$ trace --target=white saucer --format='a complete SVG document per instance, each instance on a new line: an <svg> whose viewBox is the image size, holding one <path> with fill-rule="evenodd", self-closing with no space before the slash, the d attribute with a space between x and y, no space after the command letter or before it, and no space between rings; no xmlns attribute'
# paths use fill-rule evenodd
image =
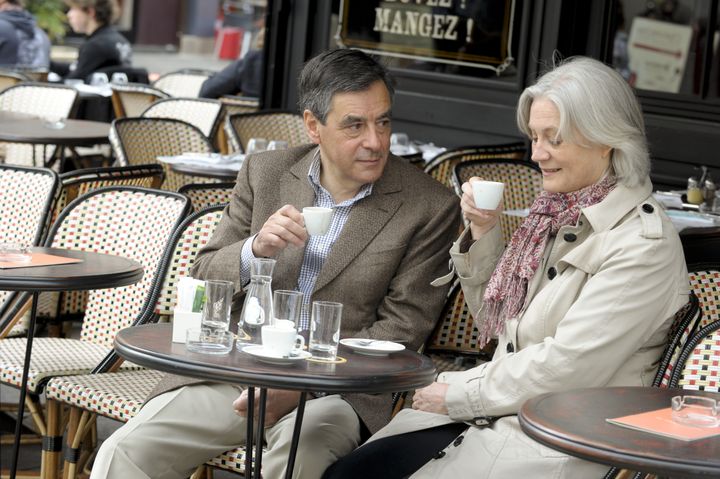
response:
<svg viewBox="0 0 720 479"><path fill-rule="evenodd" d="M396 342L381 340L374 340L358 338L346 338L340 340L340 343L350 348L357 353L374 356L385 356L391 353L398 352L404 350L405 346ZM368 344L363 344L368 341L373 341Z"/></svg>
<svg viewBox="0 0 720 479"><path fill-rule="evenodd" d="M242 351L252 356L258 360L265 363L284 365L302 361L312 356L310 352L306 351L301 351L291 356L279 356L264 349L262 345L253 345L245 347Z"/></svg>

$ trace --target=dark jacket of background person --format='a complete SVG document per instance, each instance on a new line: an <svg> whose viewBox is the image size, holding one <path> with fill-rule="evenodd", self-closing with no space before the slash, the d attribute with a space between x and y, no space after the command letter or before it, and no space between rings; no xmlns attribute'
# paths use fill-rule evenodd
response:
<svg viewBox="0 0 720 479"><path fill-rule="evenodd" d="M68 67L60 64L53 64L52 70L65 78L80 79L84 80L92 73L101 68L115 66L131 66L132 47L127 39L112 26L104 25L93 32L79 49L77 61Z"/></svg>
<svg viewBox="0 0 720 479"><path fill-rule="evenodd" d="M48 68L50 60L50 41L46 33L38 27L34 18L30 13L24 10L11 10L0 12L0 18L11 24L14 30L18 40L16 65L25 67L40 68Z"/></svg>
<svg viewBox="0 0 720 479"><path fill-rule="evenodd" d="M14 28L11 23L4 19L0 18L0 65L5 66L13 66L17 63L18 43L19 43Z"/></svg>
<svg viewBox="0 0 720 479"><path fill-rule="evenodd" d="M263 75L263 56L264 52L261 50L250 50L243 59L237 60L232 63L222 70L206 80L203 84L199 96L202 98L218 98L224 95L235 95L242 91L242 95L250 97L259 97L262 91Z"/></svg>

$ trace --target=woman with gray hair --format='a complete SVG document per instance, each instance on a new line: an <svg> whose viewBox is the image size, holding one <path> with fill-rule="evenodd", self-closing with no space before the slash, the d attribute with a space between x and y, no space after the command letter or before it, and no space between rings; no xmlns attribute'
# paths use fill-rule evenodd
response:
<svg viewBox="0 0 720 479"><path fill-rule="evenodd" d="M652 382L673 315L687 301L689 288L683 253L677 233L659 205L653 200L642 113L631 89L618 73L596 60L578 57L568 60L541 77L520 96L517 115L518 127L532 140L532 159L543 172L543 190L505 249L497 220L501 212L475 208L470 182L462 185L461 208L470 223L450 251L482 344L498 336L498 346L492 360L468 371L440 373L435 383L415 392L411 408L402 411L367 443L329 468L324 478L395 477L431 478L440 477L504 478L525 476L558 478L601 477L607 467L564 455L537 443L521 431L516 415L525 401L540 394L577 388L612 386L648 386Z"/></svg>

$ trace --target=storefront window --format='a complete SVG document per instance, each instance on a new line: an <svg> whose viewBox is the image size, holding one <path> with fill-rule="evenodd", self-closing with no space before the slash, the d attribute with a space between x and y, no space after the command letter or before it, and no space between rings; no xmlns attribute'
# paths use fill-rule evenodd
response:
<svg viewBox="0 0 720 479"><path fill-rule="evenodd" d="M358 48L383 57L386 65L393 68L436 72L474 77L514 77L516 73L517 46L519 42L522 0L335 0L331 46Z"/></svg>
<svg viewBox="0 0 720 479"><path fill-rule="evenodd" d="M717 65L720 61L719 46L720 35L718 17L710 17L713 7L717 10L718 0L616 0L616 30L613 47L613 65L636 89L702 97L720 97L718 77L720 73ZM706 53L709 49L712 53L709 62Z"/></svg>

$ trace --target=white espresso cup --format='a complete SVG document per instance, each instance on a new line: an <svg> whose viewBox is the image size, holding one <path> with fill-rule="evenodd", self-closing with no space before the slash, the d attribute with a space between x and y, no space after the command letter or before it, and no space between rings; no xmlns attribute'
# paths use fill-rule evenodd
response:
<svg viewBox="0 0 720 479"><path fill-rule="evenodd" d="M488 210L493 210L497 209L503 197L504 183L500 182L487 181L483 180L474 180L471 183L476 208Z"/></svg>
<svg viewBox="0 0 720 479"><path fill-rule="evenodd" d="M304 220L306 229L309 235L320 236L326 234L330 226L332 220L333 212L332 208L318 207L305 207L302 211L302 215Z"/></svg>
<svg viewBox="0 0 720 479"><path fill-rule="evenodd" d="M287 324L263 325L261 329L262 345L264 350L271 354L283 357L289 356L292 353L299 353L304 348L305 342L304 338L298 334L294 327L287 327Z"/></svg>

